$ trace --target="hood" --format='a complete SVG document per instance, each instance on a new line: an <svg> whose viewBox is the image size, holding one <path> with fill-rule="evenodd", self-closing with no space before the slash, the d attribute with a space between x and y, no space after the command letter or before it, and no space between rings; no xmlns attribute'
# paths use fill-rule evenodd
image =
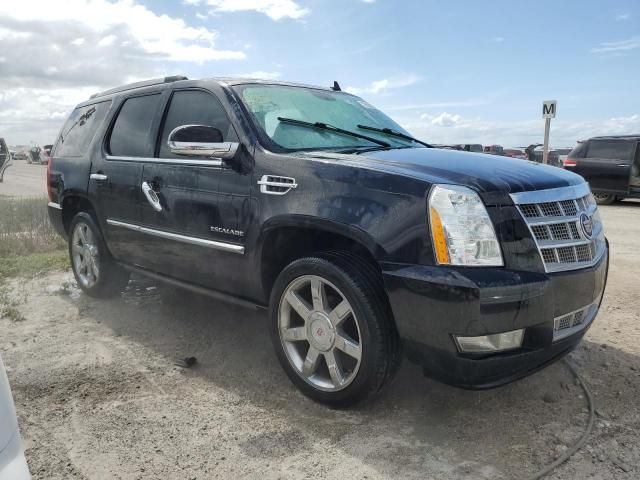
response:
<svg viewBox="0 0 640 480"><path fill-rule="evenodd" d="M571 172L559 168L528 161L493 155L432 148L408 148L376 151L359 154L335 154L324 152L311 152L307 154L316 158L334 158L345 164L417 178L433 183L457 184L466 186L478 191L487 203L504 203L504 197L511 193L526 191L551 189L579 184L584 182L583 178Z"/></svg>

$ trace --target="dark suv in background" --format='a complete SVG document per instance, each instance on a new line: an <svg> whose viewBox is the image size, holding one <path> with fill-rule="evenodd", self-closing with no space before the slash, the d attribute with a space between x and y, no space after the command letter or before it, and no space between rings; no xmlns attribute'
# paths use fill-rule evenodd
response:
<svg viewBox="0 0 640 480"><path fill-rule="evenodd" d="M619 199L630 198L640 198L640 135L629 135L627 136L610 136L594 137L588 140L581 142L575 147L564 161L564 167L584 177L589 183L598 204L609 205Z"/></svg>
<svg viewBox="0 0 640 480"><path fill-rule="evenodd" d="M183 77L171 77L117 88L96 95L74 108L54 146L48 174L50 220L67 239L74 276L85 293L102 298L119 294L132 271L217 298L269 311L271 339L280 362L292 382L311 398L333 405L348 405L374 394L392 379L404 353L430 376L465 388L487 388L509 382L540 369L574 349L596 316L604 290L608 267L608 245L590 188L581 177L565 170L504 157L431 148L362 99L339 90L279 82L230 79L187 80Z"/></svg>

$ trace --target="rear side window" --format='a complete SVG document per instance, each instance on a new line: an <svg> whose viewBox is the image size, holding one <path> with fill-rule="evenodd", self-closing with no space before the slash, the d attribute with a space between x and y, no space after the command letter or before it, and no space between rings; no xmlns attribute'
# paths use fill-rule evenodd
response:
<svg viewBox="0 0 640 480"><path fill-rule="evenodd" d="M222 133L224 141L231 141L228 136L233 135L235 141L235 135L232 130L229 120L222 106L216 97L209 93L197 90L186 90L184 91L177 91L173 94L162 132L159 154L160 158L173 158L177 156L171 152L168 146L168 138L171 131L177 127L185 125L204 125L218 128Z"/></svg>
<svg viewBox="0 0 640 480"><path fill-rule="evenodd" d="M571 158L584 158L587 148L587 143L585 142L580 142L577 146L573 148L568 155Z"/></svg>
<svg viewBox="0 0 640 480"><path fill-rule="evenodd" d="M628 141L602 140L593 140L589 142L589 146L587 152L587 158L611 159L618 160L632 160L635 149L635 142Z"/></svg>
<svg viewBox="0 0 640 480"><path fill-rule="evenodd" d="M111 101L107 101L87 106L76 108L71 114L63 127L55 147L54 155L61 157L76 157L85 156L97 130L102 124L111 105Z"/></svg>
<svg viewBox="0 0 640 480"><path fill-rule="evenodd" d="M153 157L153 144L151 130L161 98L161 94L153 94L144 96L128 98L125 102L119 112L111 133L109 141L109 151L112 156Z"/></svg>

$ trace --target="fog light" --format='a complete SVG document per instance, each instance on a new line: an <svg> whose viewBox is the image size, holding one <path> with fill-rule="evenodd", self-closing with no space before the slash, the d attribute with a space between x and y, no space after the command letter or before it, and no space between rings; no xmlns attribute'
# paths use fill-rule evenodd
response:
<svg viewBox="0 0 640 480"><path fill-rule="evenodd" d="M479 336L456 336L455 338L459 351L465 353L485 353L498 352L515 349L521 347L524 334L524 329L520 329L512 331L489 335Z"/></svg>

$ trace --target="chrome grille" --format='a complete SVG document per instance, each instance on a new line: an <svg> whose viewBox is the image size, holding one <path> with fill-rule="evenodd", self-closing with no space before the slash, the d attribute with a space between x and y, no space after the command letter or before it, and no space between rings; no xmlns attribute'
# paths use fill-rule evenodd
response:
<svg viewBox="0 0 640 480"><path fill-rule="evenodd" d="M575 311L559 316L554 319L554 324L553 341L556 341L574 334L582 330L594 319L598 309L600 298L592 304Z"/></svg>
<svg viewBox="0 0 640 480"><path fill-rule="evenodd" d="M536 241L546 272L552 272L584 268L595 264L602 256L606 248L606 242L597 207L587 184L583 183L577 186L546 190L517 193L511 196ZM592 220L592 234L589 238L581 224L581 217L586 214Z"/></svg>

